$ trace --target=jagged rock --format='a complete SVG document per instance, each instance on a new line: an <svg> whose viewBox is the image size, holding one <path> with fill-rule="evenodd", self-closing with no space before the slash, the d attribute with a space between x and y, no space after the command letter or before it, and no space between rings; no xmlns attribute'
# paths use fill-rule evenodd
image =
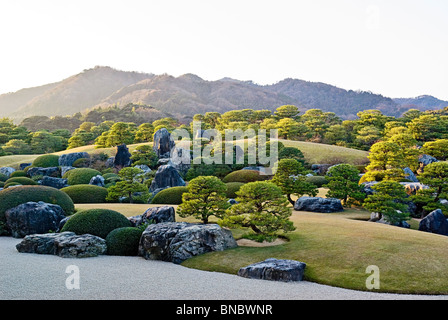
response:
<svg viewBox="0 0 448 320"><path fill-rule="evenodd" d="M40 184L44 186L47 186L52 187L57 189L61 189L68 186L67 179L58 178L46 176L45 175L42 179Z"/></svg>
<svg viewBox="0 0 448 320"><path fill-rule="evenodd" d="M22 170L23 170L27 167L32 165L32 163L23 163L19 164L19 169Z"/></svg>
<svg viewBox="0 0 448 320"><path fill-rule="evenodd" d="M227 201L230 205L234 205L240 203L234 199L230 199Z"/></svg>
<svg viewBox="0 0 448 320"><path fill-rule="evenodd" d="M180 175L176 168L171 165L164 165L159 167L151 184L150 189L152 191L161 188L173 187L180 186L185 186L186 184Z"/></svg>
<svg viewBox="0 0 448 320"><path fill-rule="evenodd" d="M366 182L362 183L362 192L366 194L367 196L372 195L376 192L372 187L373 186L379 183L380 182L374 181L370 182Z"/></svg>
<svg viewBox="0 0 448 320"><path fill-rule="evenodd" d="M41 234L58 230L60 221L65 218L65 213L59 205L55 205L43 202L28 202L6 210L5 215L7 228L11 231L11 235L16 238L21 238L27 235L34 234Z"/></svg>
<svg viewBox="0 0 448 320"><path fill-rule="evenodd" d="M101 187L105 187L105 181L104 177L100 175L95 175L97 176L92 177L89 183L91 185L93 185Z"/></svg>
<svg viewBox="0 0 448 320"><path fill-rule="evenodd" d="M239 269L238 274L239 276L247 278L256 279L278 281L288 282L295 281L302 281L305 272L306 264L302 262L293 260L280 260L272 258L264 261L253 264Z"/></svg>
<svg viewBox="0 0 448 320"><path fill-rule="evenodd" d="M435 157L425 154L422 155L421 154L418 160L419 164L419 168L417 171L418 174L420 174L424 172L424 167L425 167L430 164L436 162L440 162Z"/></svg>
<svg viewBox="0 0 448 320"><path fill-rule="evenodd" d="M125 167L129 167L133 161L130 159L131 155L128 148L125 144L121 145L117 146L117 152L114 158L114 167L119 170L120 170Z"/></svg>
<svg viewBox="0 0 448 320"><path fill-rule="evenodd" d="M32 167L27 171L27 175L30 177L37 176L45 176L56 177L60 177L60 171L59 167L50 167L46 168L36 167Z"/></svg>
<svg viewBox="0 0 448 320"><path fill-rule="evenodd" d="M12 173L16 171L17 170L11 167L1 167L0 170L0 174L4 174L5 175L9 178Z"/></svg>
<svg viewBox="0 0 448 320"><path fill-rule="evenodd" d="M91 156L86 152L75 152L77 153L72 153L64 154L60 155L58 160L59 166L72 166L75 161L81 158L88 158Z"/></svg>
<svg viewBox="0 0 448 320"><path fill-rule="evenodd" d="M443 235L448 235L448 223L447 219L440 208L432 212L420 221L419 228L420 231L428 232Z"/></svg>
<svg viewBox="0 0 448 320"><path fill-rule="evenodd" d="M61 173L61 177L62 177L66 174L65 173L71 170L76 169L75 167L71 166L61 166L60 169Z"/></svg>
<svg viewBox="0 0 448 320"><path fill-rule="evenodd" d="M170 161L166 164L170 164L174 166L180 173L184 174L188 173L187 172L191 167L192 156L190 150L182 148L175 147L171 150L171 154Z"/></svg>
<svg viewBox="0 0 448 320"><path fill-rule="evenodd" d="M216 251L220 251L237 246L236 242L229 230L225 230L215 224L193 224L182 222L168 222L166 223L152 224L148 226L141 236L139 247L139 255L148 260L158 260L167 261L179 264L187 259L207 252Z"/></svg>
<svg viewBox="0 0 448 320"><path fill-rule="evenodd" d="M333 166L329 164L314 164L311 166L311 170L315 172L318 175L325 175L329 168Z"/></svg>
<svg viewBox="0 0 448 320"><path fill-rule="evenodd" d="M323 213L327 213L340 212L345 211L341 203L341 200L334 198L329 198L309 197L305 196L300 198L296 201L294 206L294 210L301 211L307 211Z"/></svg>
<svg viewBox="0 0 448 320"><path fill-rule="evenodd" d="M135 216L128 218L134 226L139 226L146 223L156 223L171 222L175 222L175 212L174 207L168 206L161 206L159 207L153 207L148 209L141 215Z"/></svg>
<svg viewBox="0 0 448 320"><path fill-rule="evenodd" d="M400 182L400 184L404 186L405 189L408 194L415 194L417 191L422 190L430 188L429 187L425 185L420 183L410 182Z"/></svg>
<svg viewBox="0 0 448 320"><path fill-rule="evenodd" d="M107 248L106 241L99 237L88 234L78 235L72 232L65 232L61 233L35 234L26 236L16 247L19 252L56 255L65 258L78 258L93 257L107 253Z"/></svg>
<svg viewBox="0 0 448 320"><path fill-rule="evenodd" d="M109 157L105 162L105 166L108 168L113 168L114 166L115 157Z"/></svg>
<svg viewBox="0 0 448 320"><path fill-rule="evenodd" d="M163 128L154 133L153 151L157 154L158 158L169 158L171 155L171 150L175 147L175 143L171 136L170 132L165 128Z"/></svg>
<svg viewBox="0 0 448 320"><path fill-rule="evenodd" d="M403 169L405 178L411 181L411 182L415 182L418 183L419 181L412 170L409 168L407 167Z"/></svg>

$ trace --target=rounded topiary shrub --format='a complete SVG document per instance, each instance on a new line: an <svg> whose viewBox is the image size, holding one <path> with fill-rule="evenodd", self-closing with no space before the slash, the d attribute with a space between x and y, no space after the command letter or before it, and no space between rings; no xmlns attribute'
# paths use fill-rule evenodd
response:
<svg viewBox="0 0 448 320"><path fill-rule="evenodd" d="M106 198L108 193L106 188L94 185L86 184L79 184L81 185L76 185L65 187L60 190L64 192L71 198L74 203L102 203L106 202Z"/></svg>
<svg viewBox="0 0 448 320"><path fill-rule="evenodd" d="M26 177L14 177L5 181L5 185L7 185L13 183L17 183L23 185L37 185L37 182L30 178Z"/></svg>
<svg viewBox="0 0 448 320"><path fill-rule="evenodd" d="M154 197L151 202L153 204L167 204L178 205L182 203L182 194L188 191L187 187L181 186L177 187L173 187L165 189L157 193Z"/></svg>
<svg viewBox="0 0 448 320"><path fill-rule="evenodd" d="M5 189L9 188L10 187L18 186L23 185L17 182L8 182L10 183L5 183L3 187Z"/></svg>
<svg viewBox="0 0 448 320"><path fill-rule="evenodd" d="M12 188L5 189L0 192L0 221L5 221L5 211L9 209L30 201L35 202L43 201L47 203L60 205L66 215L70 215L74 213L74 204L70 197L65 193L57 189L51 187L36 185L26 185L24 186L19 186Z"/></svg>
<svg viewBox="0 0 448 320"><path fill-rule="evenodd" d="M320 188L324 185L328 183L324 176L308 176L310 177L306 177L306 181L312 183L318 187L319 188Z"/></svg>
<svg viewBox="0 0 448 320"><path fill-rule="evenodd" d="M79 235L86 234L94 235L105 239L110 232L115 229L125 227L132 227L131 222L122 214L116 211L107 209L88 209L76 213L67 221L61 230L61 232L70 231Z"/></svg>
<svg viewBox="0 0 448 320"><path fill-rule="evenodd" d="M235 199L237 197L236 192L245 184L241 182L228 182L227 184L226 182L227 189L226 194L227 198L231 199Z"/></svg>
<svg viewBox="0 0 448 320"><path fill-rule="evenodd" d="M18 170L14 171L12 174L11 172L10 178L17 177L25 177L27 176L25 171L23 170Z"/></svg>
<svg viewBox="0 0 448 320"><path fill-rule="evenodd" d="M51 167L55 167L59 166L59 157L58 155L48 154L46 155L42 155L38 157L33 161L32 166L35 167L42 167L46 168Z"/></svg>
<svg viewBox="0 0 448 320"><path fill-rule="evenodd" d="M225 176L222 181L226 183L231 182L237 182L246 183L258 181L264 181L268 179L268 176L264 175L261 175L258 171L254 170L239 170L232 172Z"/></svg>
<svg viewBox="0 0 448 320"><path fill-rule="evenodd" d="M63 177L65 179L67 179L67 183L70 185L89 184L91 178L97 175L101 175L102 174L98 171L94 169L88 168L76 168L65 173Z"/></svg>
<svg viewBox="0 0 448 320"><path fill-rule="evenodd" d="M126 256L136 256L138 253L138 249L140 240L143 230L139 228L133 227L123 227L112 230L106 237L107 251L107 255Z"/></svg>

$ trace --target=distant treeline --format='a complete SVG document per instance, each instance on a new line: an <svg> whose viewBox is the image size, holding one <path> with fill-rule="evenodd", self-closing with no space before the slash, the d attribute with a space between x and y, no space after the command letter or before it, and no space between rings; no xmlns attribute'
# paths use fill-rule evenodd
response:
<svg viewBox="0 0 448 320"><path fill-rule="evenodd" d="M1 155L16 154L33 154L50 153L87 145L95 144L99 147L109 147L124 143L128 144L152 141L154 132L163 127L168 129L183 128L192 131L192 121L202 121L202 129L214 128L219 130L232 129L267 129L265 130L278 129L279 137L284 139L306 141L336 145L368 151L372 145L379 141L387 139L397 134L404 134L415 140L416 144L421 146L427 142L442 139L448 139L448 107L440 110L421 111L416 109L407 110L401 117L386 116L380 110L366 110L357 113L357 119L343 120L332 112L324 112L319 109L310 109L302 114L296 106L290 105L281 106L274 111L245 109L229 111L224 113L210 112L195 115L190 123L181 122L170 115L161 116L160 112L149 106L130 104L121 108L117 106L95 109L83 114L79 113L69 117L55 117L35 116L25 119L17 126L11 120L7 118L0 119L0 137Z"/></svg>

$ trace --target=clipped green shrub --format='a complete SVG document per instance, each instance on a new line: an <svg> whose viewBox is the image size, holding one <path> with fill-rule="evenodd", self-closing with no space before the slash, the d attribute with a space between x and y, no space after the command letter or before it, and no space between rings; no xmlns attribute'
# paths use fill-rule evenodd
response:
<svg viewBox="0 0 448 320"><path fill-rule="evenodd" d="M43 168L51 167L55 167L59 166L59 156L57 155L51 154L48 154L39 156L33 161L32 166L35 167L45 167Z"/></svg>
<svg viewBox="0 0 448 320"><path fill-rule="evenodd" d="M231 199L235 199L237 197L236 192L245 184L241 182L228 182L227 184L226 182L227 189L226 194L227 198Z"/></svg>
<svg viewBox="0 0 448 320"><path fill-rule="evenodd" d="M268 179L268 176L264 175L261 175L258 171L254 170L239 170L232 172L225 176L222 181L226 183L231 182L237 182L246 183L258 181L264 181Z"/></svg>
<svg viewBox="0 0 448 320"><path fill-rule="evenodd" d="M0 173L0 181L6 182L4 181L8 180L8 176L4 174Z"/></svg>
<svg viewBox="0 0 448 320"><path fill-rule="evenodd" d="M123 227L112 230L106 237L107 251L107 255L124 256L136 256L138 253L139 242L143 231L144 230L139 228L133 227Z"/></svg>
<svg viewBox="0 0 448 320"><path fill-rule="evenodd" d="M187 187L183 186L178 186L180 187L173 187L165 189L157 193L154 197L151 202L153 204L167 204L178 205L182 203L182 194L188 191Z"/></svg>
<svg viewBox="0 0 448 320"><path fill-rule="evenodd" d="M23 185L17 182L8 182L10 183L5 183L4 187L3 187L4 189L14 186L18 186Z"/></svg>
<svg viewBox="0 0 448 320"><path fill-rule="evenodd" d="M37 182L30 178L26 177L12 177L14 178L9 178L9 179L5 181L5 185L12 183L17 183L23 185L37 185Z"/></svg>
<svg viewBox="0 0 448 320"><path fill-rule="evenodd" d="M72 166L78 168L85 168L89 166L90 160L86 158L79 158L73 162Z"/></svg>
<svg viewBox="0 0 448 320"><path fill-rule="evenodd" d="M0 188L3 188L5 184L5 182L1 181L0 182Z"/></svg>
<svg viewBox="0 0 448 320"><path fill-rule="evenodd" d="M94 185L86 184L75 185L66 187L59 190L68 194L74 203L102 203L106 202L107 193L108 193L106 188Z"/></svg>
<svg viewBox="0 0 448 320"><path fill-rule="evenodd" d="M18 170L14 171L12 174L11 172L10 178L17 177L25 177L27 176L25 171L23 170Z"/></svg>
<svg viewBox="0 0 448 320"><path fill-rule="evenodd" d="M79 235L86 234L94 235L105 239L110 232L115 229L125 227L132 227L131 222L122 214L116 211L107 209L90 209L78 212L71 217L65 224L61 230L61 232L70 231Z"/></svg>
<svg viewBox="0 0 448 320"><path fill-rule="evenodd" d="M306 177L306 181L315 185L319 188L320 188L324 185L328 183L324 176L308 176L310 177Z"/></svg>
<svg viewBox="0 0 448 320"><path fill-rule="evenodd" d="M74 213L74 204L70 197L65 193L57 189L51 187L36 185L24 185L2 190L0 193L0 221L5 221L5 211L9 209L30 201L35 202L42 201L47 203L60 205L66 215L70 215Z"/></svg>
<svg viewBox="0 0 448 320"><path fill-rule="evenodd" d="M116 182L120 181L121 179L121 178L118 174L112 173L105 173L107 174L103 174L103 178L105 179L105 183L104 181L106 187L109 187L116 184Z"/></svg>
<svg viewBox="0 0 448 320"><path fill-rule="evenodd" d="M91 178L97 175L101 175L102 174L98 171L94 169L88 168L77 168L66 172L62 178L67 179L67 183L70 185L89 184Z"/></svg>

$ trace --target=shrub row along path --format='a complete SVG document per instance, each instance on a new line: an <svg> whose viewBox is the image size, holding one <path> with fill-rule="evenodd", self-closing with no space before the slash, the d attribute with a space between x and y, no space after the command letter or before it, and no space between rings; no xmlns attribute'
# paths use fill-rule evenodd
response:
<svg viewBox="0 0 448 320"><path fill-rule="evenodd" d="M19 299L31 300L162 300L325 300L406 299L448 299L448 296L422 296L387 294L354 291L306 282L287 283L247 279L235 275L195 270L171 263L158 261L148 261L140 257L99 256L94 258L76 259L67 259L56 256L20 253L14 247L22 240L9 237L0 237L0 299L5 300ZM66 286L66 281L73 273L66 273L67 267L73 265L79 268L80 288L69 290Z"/></svg>

